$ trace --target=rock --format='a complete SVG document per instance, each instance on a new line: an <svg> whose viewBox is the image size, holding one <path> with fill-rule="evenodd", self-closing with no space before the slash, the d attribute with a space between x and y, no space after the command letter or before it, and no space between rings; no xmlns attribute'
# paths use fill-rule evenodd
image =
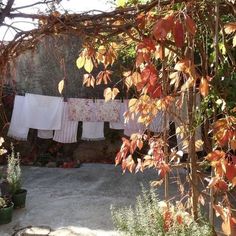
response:
<svg viewBox="0 0 236 236"><path fill-rule="evenodd" d="M48 162L46 165L46 167L53 168L57 167L57 163L55 162Z"/></svg>
<svg viewBox="0 0 236 236"><path fill-rule="evenodd" d="M51 233L51 229L52 228L43 226L41 227L29 227L25 229L23 229L19 231L14 235L18 236L44 236L49 235L50 231Z"/></svg>
<svg viewBox="0 0 236 236"><path fill-rule="evenodd" d="M49 236L96 236L96 234L95 234L90 230L85 228L75 229L71 228L73 227L69 227L67 228L62 228L54 231L49 234Z"/></svg>

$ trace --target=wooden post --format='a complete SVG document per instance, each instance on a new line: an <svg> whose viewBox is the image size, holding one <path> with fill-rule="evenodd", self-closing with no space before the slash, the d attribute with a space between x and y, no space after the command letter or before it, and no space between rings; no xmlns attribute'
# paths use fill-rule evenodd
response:
<svg viewBox="0 0 236 236"><path fill-rule="evenodd" d="M219 40L219 0L216 0L215 3L215 32L214 39L215 57L215 76L219 75L218 74L218 70L219 58L218 60L219 52L218 42ZM214 220L215 222L214 216L214 212L213 208L214 202L214 193L212 187L210 190L210 194L209 211L209 221L212 226L214 226ZM214 176L214 170L212 167L211 172L211 178L215 177ZM214 117L214 121L216 119L215 115Z"/></svg>

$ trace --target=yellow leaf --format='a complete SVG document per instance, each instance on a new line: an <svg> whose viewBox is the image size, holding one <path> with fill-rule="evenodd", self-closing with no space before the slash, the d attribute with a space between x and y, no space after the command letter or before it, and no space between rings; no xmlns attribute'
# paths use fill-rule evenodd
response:
<svg viewBox="0 0 236 236"><path fill-rule="evenodd" d="M79 56L77 60L76 61L76 65L78 68L79 69L83 67L85 62L85 57L83 56Z"/></svg>
<svg viewBox="0 0 236 236"><path fill-rule="evenodd" d="M134 72L132 75L132 81L134 85L136 85L140 82L142 81L141 76L139 72Z"/></svg>
<svg viewBox="0 0 236 236"><path fill-rule="evenodd" d="M60 94L62 93L64 86L64 79L62 80L58 83L58 90Z"/></svg>
<svg viewBox="0 0 236 236"><path fill-rule="evenodd" d="M184 92L190 88L194 85L194 79L192 78L190 78L182 85L181 90L183 92Z"/></svg>
<svg viewBox="0 0 236 236"><path fill-rule="evenodd" d="M200 139L195 141L195 145L196 151L201 151L201 149L203 145L204 142Z"/></svg>
<svg viewBox="0 0 236 236"><path fill-rule="evenodd" d="M126 2L126 0L117 0L117 6L120 7L124 7Z"/></svg>
<svg viewBox="0 0 236 236"><path fill-rule="evenodd" d="M233 47L235 47L236 45L236 33L233 38Z"/></svg>
<svg viewBox="0 0 236 236"><path fill-rule="evenodd" d="M103 55L104 54L106 53L106 47L103 45L101 45L100 47L99 45L98 52Z"/></svg>
<svg viewBox="0 0 236 236"><path fill-rule="evenodd" d="M112 93L112 99L113 101L119 92L120 92L119 89L115 88L113 88Z"/></svg>
<svg viewBox="0 0 236 236"><path fill-rule="evenodd" d="M129 100L129 104L128 104L130 112L134 112L136 108L136 104L138 100L134 98L133 98Z"/></svg>
<svg viewBox="0 0 236 236"><path fill-rule="evenodd" d="M133 84L132 78L133 77L129 76L125 78L125 86L126 84L128 91L129 89Z"/></svg>
<svg viewBox="0 0 236 236"><path fill-rule="evenodd" d="M110 87L109 87L105 89L104 92L104 97L106 102L112 99L112 91Z"/></svg>
<svg viewBox="0 0 236 236"><path fill-rule="evenodd" d="M178 61L175 66L174 69L178 71L185 72L189 72L191 65L191 61L187 59L183 59L179 61Z"/></svg>
<svg viewBox="0 0 236 236"><path fill-rule="evenodd" d="M229 217L227 217L227 218L222 224L222 226L221 226L224 233L226 235L230 236L231 234L231 226Z"/></svg>
<svg viewBox="0 0 236 236"><path fill-rule="evenodd" d="M84 68L88 73L92 73L91 72L93 69L93 63L91 58L86 58L84 66Z"/></svg>

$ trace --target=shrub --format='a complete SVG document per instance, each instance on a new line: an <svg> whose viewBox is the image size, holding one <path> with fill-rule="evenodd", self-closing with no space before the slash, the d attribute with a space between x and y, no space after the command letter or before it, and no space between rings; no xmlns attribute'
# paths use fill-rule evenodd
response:
<svg viewBox="0 0 236 236"><path fill-rule="evenodd" d="M7 176L6 178L8 183L10 187L11 194L13 194L17 192L21 189L21 172L20 161L20 157L19 153L15 153L13 144L11 144L11 154L7 156L8 163L7 166Z"/></svg>
<svg viewBox="0 0 236 236"><path fill-rule="evenodd" d="M194 221L193 217L186 211L181 203L177 203L176 206L170 203L167 204L166 202L158 200L157 195L153 189L149 191L143 189L141 196L138 196L134 207L126 207L121 209L111 208L112 217L114 224L116 228L122 235L131 236L188 236L212 236L213 234L212 227L205 221L200 218L198 222Z"/></svg>

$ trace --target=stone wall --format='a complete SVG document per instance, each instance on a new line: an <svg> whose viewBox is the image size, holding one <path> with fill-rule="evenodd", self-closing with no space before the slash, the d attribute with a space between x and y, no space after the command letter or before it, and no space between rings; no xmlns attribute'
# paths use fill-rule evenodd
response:
<svg viewBox="0 0 236 236"><path fill-rule="evenodd" d="M59 36L52 37L46 36L33 51L29 51L19 56L12 64L11 75L7 83L7 87L11 89L4 93L11 93L12 88L16 94L32 93L53 96L61 96L58 91L58 84L65 76L67 81L63 94L66 97L93 98L103 98L104 85L100 85L94 88L89 88L82 86L84 70L78 70L75 63L81 49L81 41L77 37ZM120 139L122 135L122 132L110 130L107 123L105 129L106 141L86 142L79 139L81 132L81 123L78 132L78 144L62 145L58 150L60 158L65 160L74 159L84 162L91 162L96 161L109 162L113 161L121 143ZM36 137L36 131L31 129L28 142L15 142L17 146L16 149L20 151L23 159L25 157L29 162L34 163L39 157L46 156L50 156L49 161L58 160L57 153L50 153L50 149L58 145L53 141L42 140ZM12 107L8 106L9 119ZM113 78L114 83L117 80Z"/></svg>

